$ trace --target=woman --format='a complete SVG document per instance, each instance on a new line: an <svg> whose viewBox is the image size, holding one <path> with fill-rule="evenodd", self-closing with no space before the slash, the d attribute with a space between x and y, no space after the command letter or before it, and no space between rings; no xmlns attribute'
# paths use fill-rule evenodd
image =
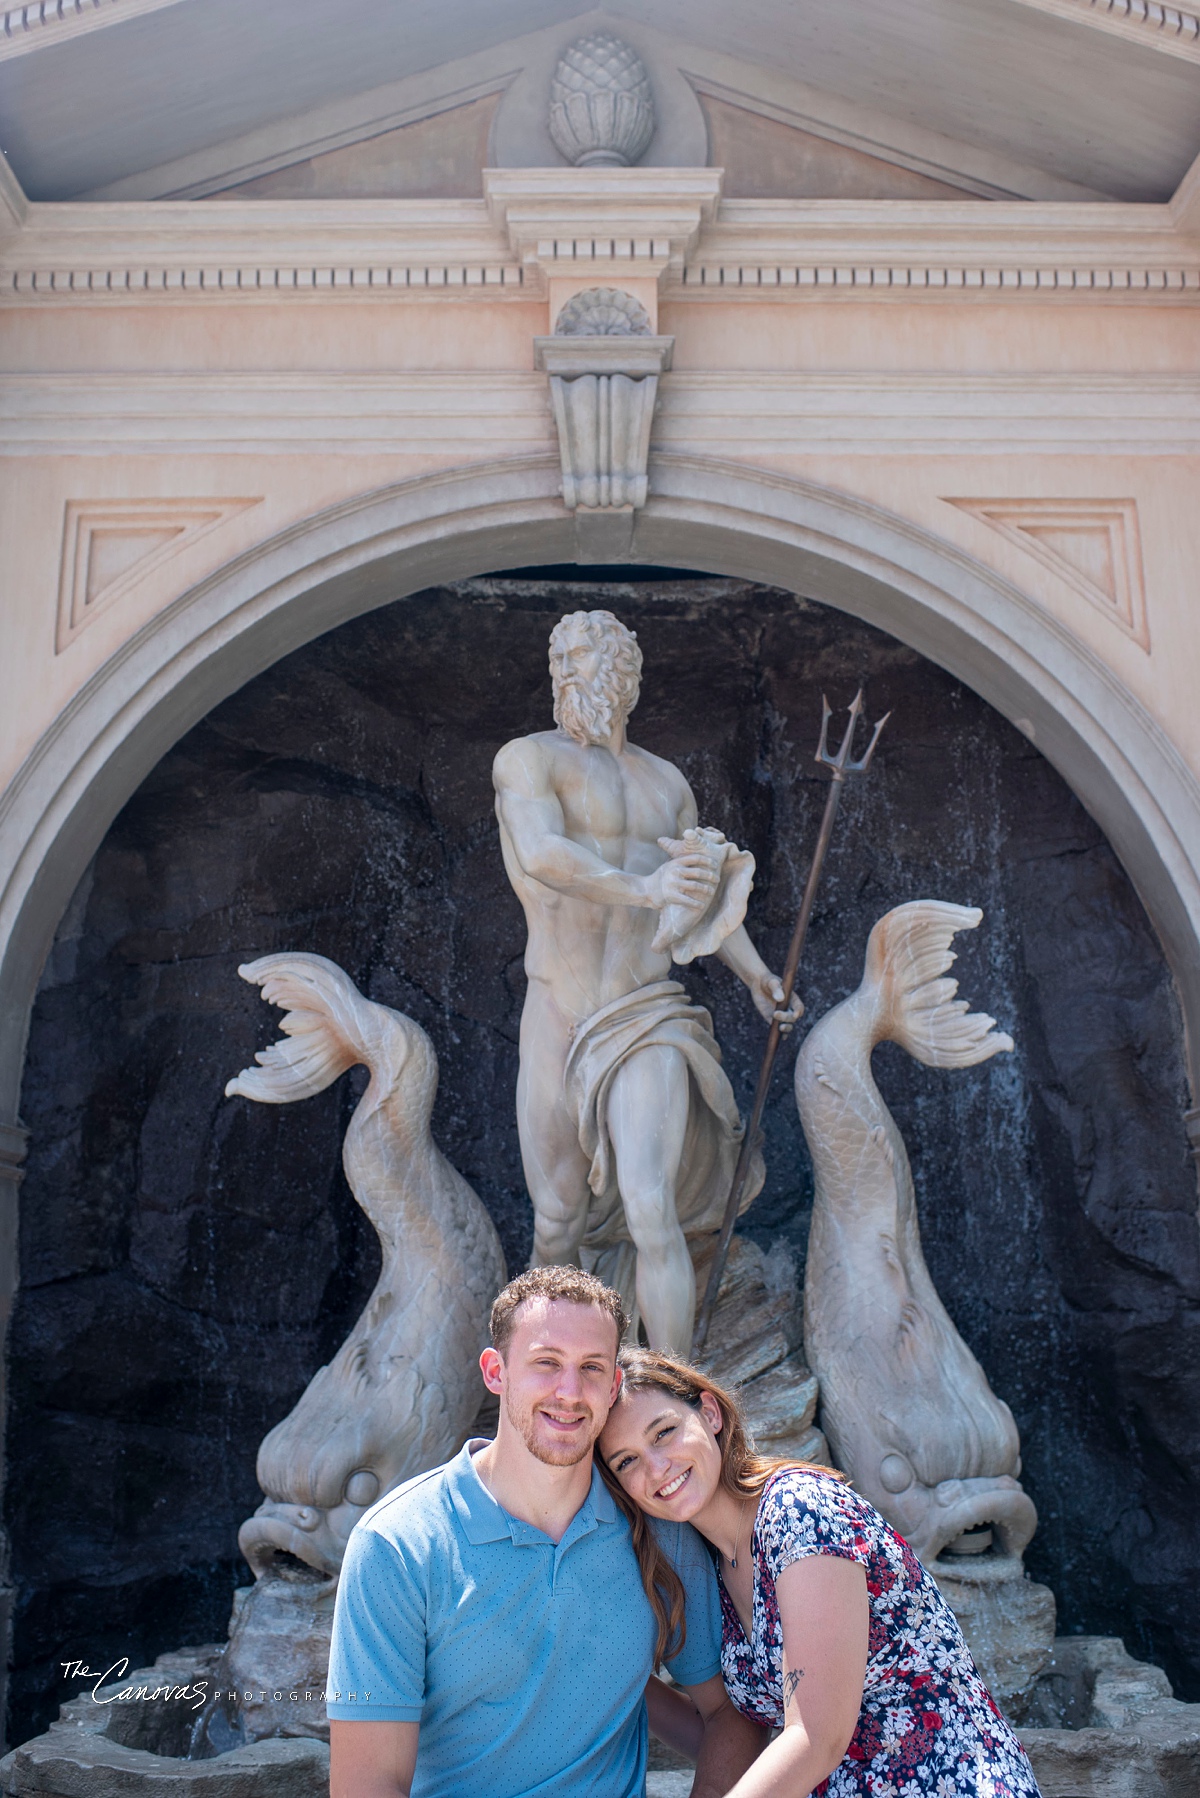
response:
<svg viewBox="0 0 1200 1798"><path fill-rule="evenodd" d="M836 1473L824 1467L763 1458L751 1452L736 1403L728 1393L689 1366L652 1351L632 1350L622 1356L625 1381L596 1448L602 1472L631 1521L646 1590L660 1622L660 1641L669 1641L680 1627L682 1596L646 1517L690 1522L716 1550L723 1623L722 1671L729 1696L740 1711L766 1727L783 1727L734 1787L729 1798L797 1798L814 1791L836 1798L1038 1798L1038 1788L1024 1751L985 1689L950 1607L902 1538ZM653 1706L656 1727L669 1708L659 1698Z"/></svg>

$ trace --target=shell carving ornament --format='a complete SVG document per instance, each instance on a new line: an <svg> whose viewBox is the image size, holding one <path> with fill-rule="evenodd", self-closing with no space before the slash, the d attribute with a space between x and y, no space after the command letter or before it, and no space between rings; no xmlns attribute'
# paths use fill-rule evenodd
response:
<svg viewBox="0 0 1200 1798"><path fill-rule="evenodd" d="M597 287L585 290L572 296L559 313L555 327L555 336L627 336L650 335L652 331L650 318L644 306L633 296L614 288Z"/></svg>
<svg viewBox="0 0 1200 1798"><path fill-rule="evenodd" d="M628 166L637 162L648 146L655 127L652 89L643 63L634 48L608 32L593 32L568 46L557 66L552 83L549 128L555 146L568 162L576 166Z"/></svg>

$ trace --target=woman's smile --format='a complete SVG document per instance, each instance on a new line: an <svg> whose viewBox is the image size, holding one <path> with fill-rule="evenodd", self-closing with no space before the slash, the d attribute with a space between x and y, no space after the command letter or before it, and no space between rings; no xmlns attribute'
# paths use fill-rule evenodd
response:
<svg viewBox="0 0 1200 1798"><path fill-rule="evenodd" d="M657 1489L654 1496L660 1500L667 1500L675 1495L691 1477L691 1469L687 1468Z"/></svg>

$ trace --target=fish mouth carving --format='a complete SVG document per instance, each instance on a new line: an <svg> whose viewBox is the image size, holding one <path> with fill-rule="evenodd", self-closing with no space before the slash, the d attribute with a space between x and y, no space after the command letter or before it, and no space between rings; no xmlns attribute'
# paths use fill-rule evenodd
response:
<svg viewBox="0 0 1200 1798"><path fill-rule="evenodd" d="M929 1519L930 1538L922 1559L942 1557L948 1547L969 1531L990 1525L997 1554L1019 1561L1037 1526L1037 1514L1034 1504L1017 1481L1009 1476L943 1481L934 1489L934 1514ZM975 1557L954 1555L947 1559L948 1566L963 1568Z"/></svg>
<svg viewBox="0 0 1200 1798"><path fill-rule="evenodd" d="M335 1535L325 1512L316 1507L283 1503L267 1500L254 1515L243 1523L238 1534L239 1549L258 1580L270 1571L279 1555L289 1555L317 1571L335 1577L339 1574L345 1539Z"/></svg>

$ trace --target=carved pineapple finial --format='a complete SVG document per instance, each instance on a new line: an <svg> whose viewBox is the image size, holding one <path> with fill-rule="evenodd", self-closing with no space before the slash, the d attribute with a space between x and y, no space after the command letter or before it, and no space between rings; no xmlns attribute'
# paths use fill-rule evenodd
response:
<svg viewBox="0 0 1200 1798"><path fill-rule="evenodd" d="M647 148L655 127L653 95L645 68L635 49L610 33L601 30L577 40L566 49L557 66L551 88L549 130L556 147L567 161L577 166L627 166L636 162Z"/></svg>

